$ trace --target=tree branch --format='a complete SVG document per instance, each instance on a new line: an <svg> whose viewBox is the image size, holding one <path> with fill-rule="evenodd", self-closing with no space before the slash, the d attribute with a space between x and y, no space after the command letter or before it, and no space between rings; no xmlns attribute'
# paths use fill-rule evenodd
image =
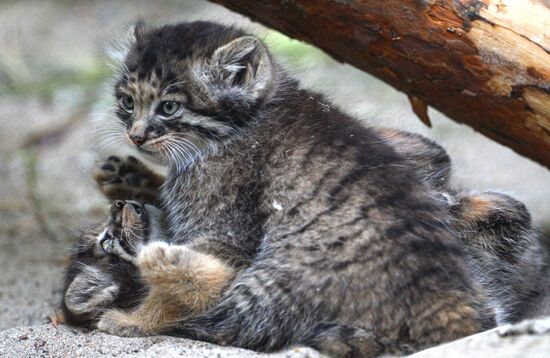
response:
<svg viewBox="0 0 550 358"><path fill-rule="evenodd" d="M457 121L468 124L485 135L550 168L550 0L517 1L513 0L433 0L427 1L381 0L213 0L233 10L237 11L295 38L309 42L321 48L338 60L347 62L383 80L414 99L416 113L423 113L420 105L425 102Z"/></svg>

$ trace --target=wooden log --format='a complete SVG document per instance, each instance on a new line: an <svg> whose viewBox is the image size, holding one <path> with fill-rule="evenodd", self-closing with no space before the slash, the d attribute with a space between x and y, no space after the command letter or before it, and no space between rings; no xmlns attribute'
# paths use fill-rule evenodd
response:
<svg viewBox="0 0 550 358"><path fill-rule="evenodd" d="M347 62L381 79L408 95L417 113L423 114L423 101L457 121L468 124L485 135L550 168L550 0L285 0L213 0L233 10L237 11L293 37L316 45L338 60Z"/></svg>

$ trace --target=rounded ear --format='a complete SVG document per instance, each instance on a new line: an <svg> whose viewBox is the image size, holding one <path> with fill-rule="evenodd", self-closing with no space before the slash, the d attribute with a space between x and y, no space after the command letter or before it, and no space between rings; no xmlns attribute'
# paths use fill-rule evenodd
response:
<svg viewBox="0 0 550 358"><path fill-rule="evenodd" d="M266 95L273 88L274 80L274 70L271 57L266 47L260 40L253 36L244 36L233 40L227 44L216 49L211 58L212 70L216 72L217 77L226 85L232 87L239 87L245 90L253 99L257 99Z"/></svg>
<svg viewBox="0 0 550 358"><path fill-rule="evenodd" d="M143 40L145 32L146 32L146 28L144 20L140 19L135 23L133 31L134 38L137 43L141 42Z"/></svg>
<svg viewBox="0 0 550 358"><path fill-rule="evenodd" d="M105 50L108 56L118 65L124 62L127 57L131 47L137 43L142 41L146 32L146 28L145 24L143 20L138 20L136 23L130 24L125 29L123 34L120 39L113 41L109 43Z"/></svg>

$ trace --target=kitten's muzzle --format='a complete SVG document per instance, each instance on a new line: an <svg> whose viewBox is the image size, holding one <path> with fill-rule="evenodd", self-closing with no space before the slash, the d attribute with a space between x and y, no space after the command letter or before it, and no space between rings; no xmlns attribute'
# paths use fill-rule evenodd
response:
<svg viewBox="0 0 550 358"><path fill-rule="evenodd" d="M139 134L133 134L131 131L128 135L128 136L133 143L138 147L139 147L145 143L147 139L145 135L143 134L137 133Z"/></svg>
<svg viewBox="0 0 550 358"><path fill-rule="evenodd" d="M121 200L115 200L112 205L114 209L122 210L125 204L125 201Z"/></svg>
<svg viewBox="0 0 550 358"><path fill-rule="evenodd" d="M149 138L148 127L146 119L140 119L135 121L132 125L127 131L127 135L130 140L138 147L144 144Z"/></svg>

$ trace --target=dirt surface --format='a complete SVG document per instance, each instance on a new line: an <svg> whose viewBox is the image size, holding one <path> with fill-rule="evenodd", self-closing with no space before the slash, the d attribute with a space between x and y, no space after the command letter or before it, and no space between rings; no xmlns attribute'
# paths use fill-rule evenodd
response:
<svg viewBox="0 0 550 358"><path fill-rule="evenodd" d="M122 338L93 331L86 331L63 326L55 327L51 324L28 327L14 328L0 332L0 357L138 357L154 357L165 358L178 357L201 358L219 357L236 358L320 358L324 356L309 348L295 347L288 350L272 354L263 354L230 347L222 347L202 342L179 338L162 336L135 338ZM498 328L413 354L410 358L469 357L489 357L510 358L515 357L546 358L550 349L550 317L542 320L529 321L517 326Z"/></svg>
<svg viewBox="0 0 550 358"><path fill-rule="evenodd" d="M0 356L24 358L45 357L59 358L70 357L85 357L89 358L102 357L152 357L167 358L178 357L201 358L221 357L234 358L319 358L324 357L312 349L300 347L273 354L263 354L241 349L229 347L222 347L202 342L179 338L163 336L136 338L123 338L97 332L85 331L63 326L56 328L51 325L41 325L37 326L17 328L0 332Z"/></svg>

